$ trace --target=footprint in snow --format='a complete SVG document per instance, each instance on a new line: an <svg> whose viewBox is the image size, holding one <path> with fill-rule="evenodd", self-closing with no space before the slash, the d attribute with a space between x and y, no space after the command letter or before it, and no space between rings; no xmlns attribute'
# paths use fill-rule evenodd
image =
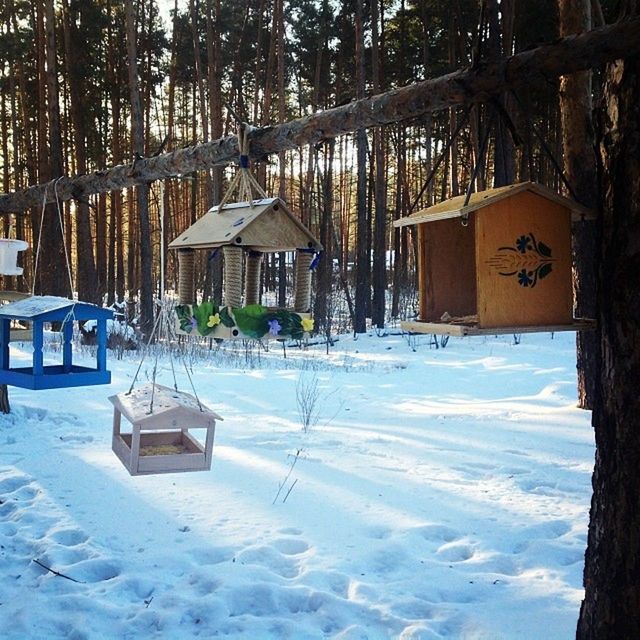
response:
<svg viewBox="0 0 640 640"><path fill-rule="evenodd" d="M112 561L97 558L82 561L70 566L68 569L70 576L72 570L74 579L88 583L95 583L110 580L120 575L121 571L121 567L116 563Z"/></svg>
<svg viewBox="0 0 640 640"><path fill-rule="evenodd" d="M287 538L283 538L274 541L273 546L285 555L289 556L302 554L309 549L309 545L302 540Z"/></svg>
<svg viewBox="0 0 640 640"><path fill-rule="evenodd" d="M365 532L367 536L373 539L383 540L389 538L392 532L392 530L387 527L380 525L373 525L375 526L368 527Z"/></svg>
<svg viewBox="0 0 640 640"><path fill-rule="evenodd" d="M216 565L231 560L234 556L234 548L229 546L230 547L213 547L202 549L198 549L191 552L191 556L198 565Z"/></svg>
<svg viewBox="0 0 640 640"><path fill-rule="evenodd" d="M60 529L53 532L49 536L53 542L70 547L76 546L85 542L88 540L88 536L79 529L73 528L69 528L65 529Z"/></svg>
<svg viewBox="0 0 640 640"><path fill-rule="evenodd" d="M461 537L460 533L453 529L445 525L437 524L428 524L412 529L427 541L435 542L439 543L444 542L453 542Z"/></svg>
<svg viewBox="0 0 640 640"><path fill-rule="evenodd" d="M269 546L258 546L245 549L237 555L237 561L243 564L261 566L266 568L273 573L288 580L296 577L301 573L297 562L274 548Z"/></svg>
<svg viewBox="0 0 640 640"><path fill-rule="evenodd" d="M463 562L472 558L474 554L472 547L466 544L454 543L448 543L438 549L437 554L442 560L449 562Z"/></svg>

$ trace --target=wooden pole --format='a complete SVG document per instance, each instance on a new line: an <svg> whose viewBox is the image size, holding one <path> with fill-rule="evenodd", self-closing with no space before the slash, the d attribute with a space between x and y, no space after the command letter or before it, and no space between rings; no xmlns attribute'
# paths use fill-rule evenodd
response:
<svg viewBox="0 0 640 640"><path fill-rule="evenodd" d="M458 105L485 101L508 89L539 82L544 83L553 78L602 65L613 60L638 55L640 51L640 18L633 18L581 34L564 38L498 61L454 72L435 79L430 79L275 126L256 129L249 134L250 156L258 160L273 153L323 141L367 127L386 125ZM108 170L74 177L61 177L57 183L56 191L60 200L83 199L92 194L122 189L164 178L175 177L236 160L239 152L236 135L148 158L137 158L132 165L119 165ZM9 194L0 194L0 213L20 213L33 206L41 206L45 195L49 203L54 201L53 184L47 183Z"/></svg>

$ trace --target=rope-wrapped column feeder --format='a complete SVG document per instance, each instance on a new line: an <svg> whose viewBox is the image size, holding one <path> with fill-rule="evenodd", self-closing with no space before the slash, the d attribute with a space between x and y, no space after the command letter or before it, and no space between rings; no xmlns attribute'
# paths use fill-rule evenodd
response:
<svg viewBox="0 0 640 640"><path fill-rule="evenodd" d="M178 249L178 292L179 304L183 305L195 303L195 249Z"/></svg>
<svg viewBox="0 0 640 640"><path fill-rule="evenodd" d="M246 261L245 284L245 305L260 304L260 286L261 270L263 254L258 251L250 250L247 254Z"/></svg>
<svg viewBox="0 0 640 640"><path fill-rule="evenodd" d="M295 263L295 284L294 311L298 313L305 313L309 311L311 303L311 265L314 259L314 252L306 250L297 249Z"/></svg>
<svg viewBox="0 0 640 640"><path fill-rule="evenodd" d="M240 308L242 305L242 279L243 259L244 251L242 247L234 245L223 246L224 266L224 305L233 308Z"/></svg>

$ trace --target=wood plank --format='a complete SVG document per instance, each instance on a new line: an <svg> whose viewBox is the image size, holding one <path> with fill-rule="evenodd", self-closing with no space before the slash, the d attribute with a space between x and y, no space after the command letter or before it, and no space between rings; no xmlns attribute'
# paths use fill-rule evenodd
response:
<svg viewBox="0 0 640 640"><path fill-rule="evenodd" d="M446 220L423 225L423 243L421 253L424 266L424 280L420 289L421 302L424 298L424 313L421 306L421 320L439 322L445 313L451 316L463 316L476 314L476 287L475 264L475 224L472 219L467 226L463 226L459 220Z"/></svg>
<svg viewBox="0 0 640 640"><path fill-rule="evenodd" d="M595 319L576 319L568 324L537 326L519 326L484 328L473 325L466 325L430 322L408 321L401 322L401 329L407 333L424 334L447 335L458 337L486 335L496 335L530 333L551 333L569 331L582 331L595 329L596 325Z"/></svg>
<svg viewBox="0 0 640 640"><path fill-rule="evenodd" d="M500 199L475 214L476 230L477 312L480 326L490 328L505 326L561 325L572 323L573 301L571 275L571 230L570 213L566 206L529 191L522 191L509 198ZM517 241L527 239L527 251L518 250ZM538 246L542 247L547 256L537 250ZM523 278L527 279L527 286L521 284Z"/></svg>

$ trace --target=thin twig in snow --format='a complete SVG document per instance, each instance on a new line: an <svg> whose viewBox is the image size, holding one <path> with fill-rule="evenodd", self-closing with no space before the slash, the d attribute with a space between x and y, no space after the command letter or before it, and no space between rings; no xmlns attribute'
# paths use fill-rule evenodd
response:
<svg viewBox="0 0 640 640"><path fill-rule="evenodd" d="M69 580L76 583L84 584L84 582L71 577L61 573L47 566L38 560L33 558L33 562L34 562L41 567L55 575Z"/></svg>

